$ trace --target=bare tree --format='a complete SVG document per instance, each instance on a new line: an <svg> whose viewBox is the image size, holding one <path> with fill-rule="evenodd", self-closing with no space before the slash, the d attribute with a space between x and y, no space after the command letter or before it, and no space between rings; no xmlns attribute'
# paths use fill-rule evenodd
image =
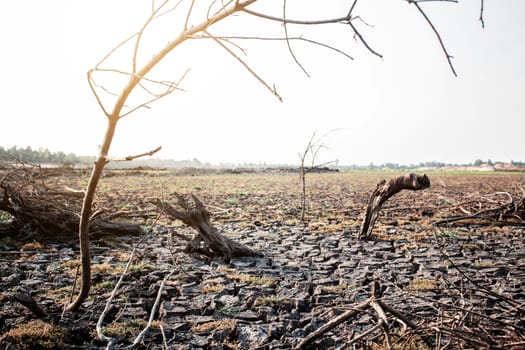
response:
<svg viewBox="0 0 525 350"><path fill-rule="evenodd" d="M306 73L292 49L291 42L301 41L334 51L350 58L348 54L337 48L302 36L294 37L288 35L288 26L318 26L330 24L341 24L347 27L350 34L355 36L373 55L380 56L367 42L354 24L359 18L356 12L358 0L349 1L347 9L340 17L324 19L316 18L308 20L289 18L286 11L290 1L283 0L280 4L269 5L275 13L263 13L255 8L256 3L267 4L272 2L260 0L229 0L221 1L211 0L205 4L194 0L171 0L156 1L152 0L148 17L138 31L113 49L87 74L89 85L107 120L106 131L87 186L80 216L79 233L82 275L80 292L74 301L66 307L70 311L76 311L88 295L90 290L91 266L89 240L89 222L92 215L92 207L98 183L105 165L110 161L109 153L113 138L119 121L140 109L149 108L152 103L177 91L186 74L174 80L157 79L152 76L152 70L172 52L186 42L194 40L207 40L218 45L233 58L278 99L282 99L274 85L267 82L242 58L243 50L239 43L244 40L267 40L284 41L297 65ZM239 16L280 23L284 31L280 37L246 36L233 35L225 36L214 35L212 31L222 22ZM176 15L175 20L171 21L173 32L177 34L170 38L166 44L155 52L146 52L144 36L157 21L170 15ZM117 69L112 67L110 62L116 52L126 46L131 48L131 65L126 69ZM452 71L456 74L448 53L438 32L420 5L421 1L409 0L425 18L437 37ZM122 87L108 86L94 78L98 74L112 74L124 79ZM331 6L319 0L320 6ZM240 31L247 28L236 26L236 30ZM148 57L143 62L141 57ZM131 156L127 159L132 159L137 156Z"/></svg>
<svg viewBox="0 0 525 350"><path fill-rule="evenodd" d="M327 162L323 163L317 163L319 151L328 147L323 143L323 139L325 139L332 131L315 140L316 132L313 133L307 145L302 153L299 153L300 163L299 171L299 175L301 183L301 214L300 219L303 223L305 219L306 203L306 174L309 172L314 171L328 165L332 163L332 161Z"/></svg>

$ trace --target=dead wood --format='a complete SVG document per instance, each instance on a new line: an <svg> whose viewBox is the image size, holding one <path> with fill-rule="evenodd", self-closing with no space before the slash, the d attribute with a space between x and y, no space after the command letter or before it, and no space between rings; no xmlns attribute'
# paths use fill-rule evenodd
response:
<svg viewBox="0 0 525 350"><path fill-rule="evenodd" d="M378 281L373 281L371 288L370 297L364 301L352 307L348 310L331 320L308 335L293 348L296 350L302 349L320 337L325 333L334 328L345 321L370 308L374 310L378 323L364 332L356 336L344 345L349 346L380 328L382 329L385 337L386 348L391 348L390 334L388 328L388 320L385 311L389 312L413 329L417 329L417 325L412 322L400 312L380 300L382 296L382 290ZM431 349L433 347L428 339L422 338Z"/></svg>
<svg viewBox="0 0 525 350"><path fill-rule="evenodd" d="M79 197L75 192L50 191L42 184L38 184L29 179L11 174L0 181L0 210L11 215L13 219L0 225L0 234L18 235L22 240L40 238L53 239L67 237L77 237L80 219L78 215L80 210ZM142 228L136 224L110 222L99 219L93 219L89 225L90 235L101 235L105 234L120 235L137 235L142 233Z"/></svg>
<svg viewBox="0 0 525 350"><path fill-rule="evenodd" d="M407 175L396 176L388 181L384 180L378 183L376 188L370 197L365 216L358 235L358 238L363 239L370 237L374 225L384 202L394 195L403 190L421 190L430 187L430 180L426 175L406 174Z"/></svg>
<svg viewBox="0 0 525 350"><path fill-rule="evenodd" d="M13 299L21 304L31 311L36 317L43 318L48 317L48 315L38 304L29 294L23 294L20 293L13 295Z"/></svg>
<svg viewBox="0 0 525 350"><path fill-rule="evenodd" d="M180 220L187 225L195 229L198 233L189 242L184 251L188 254L202 255L211 258L223 258L226 260L236 257L251 256L261 256L263 255L231 239L220 234L218 230L210 223L210 212L205 208L203 204L195 195L191 195L194 205L191 205L180 195L176 193L178 209L166 202L158 199L154 202L162 211L172 218Z"/></svg>
<svg viewBox="0 0 525 350"><path fill-rule="evenodd" d="M504 194L508 197L508 201L495 206L489 206L494 205L493 201L473 201L472 204L483 209L472 212L461 207L460 210L467 215L458 215L446 217L438 220L433 223L436 226L453 223L451 222L465 221L469 222L475 220L477 224L481 224L485 223L518 226L525 226L525 193L523 193L521 197L514 197L510 194L506 192L499 192L496 194Z"/></svg>

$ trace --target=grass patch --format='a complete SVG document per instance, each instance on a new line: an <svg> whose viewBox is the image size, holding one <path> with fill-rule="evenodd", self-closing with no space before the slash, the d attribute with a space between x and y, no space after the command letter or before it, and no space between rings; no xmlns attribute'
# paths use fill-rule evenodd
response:
<svg viewBox="0 0 525 350"><path fill-rule="evenodd" d="M25 251L31 251L40 250L44 249L44 247L41 243L37 242L28 242L30 243L25 243L20 249L20 250Z"/></svg>
<svg viewBox="0 0 525 350"><path fill-rule="evenodd" d="M234 331L237 326L237 321L233 319L224 319L222 320L212 321L197 325L193 326L191 329L192 332L197 333L209 333L212 331Z"/></svg>
<svg viewBox="0 0 525 350"><path fill-rule="evenodd" d="M255 305L260 306L268 306L273 307L278 306L284 303L285 299L282 298L277 296L269 296L267 297L260 297L256 299L255 304Z"/></svg>
<svg viewBox="0 0 525 350"><path fill-rule="evenodd" d="M255 285L262 285L273 286L276 284L276 280L274 278L268 277L264 277L254 276L246 274L237 273L233 273L231 274L227 274L225 277L232 280L244 282Z"/></svg>
<svg viewBox="0 0 525 350"><path fill-rule="evenodd" d="M413 291L428 291L436 289L438 286L438 281L429 279L415 279L410 282L409 288Z"/></svg>
<svg viewBox="0 0 525 350"><path fill-rule="evenodd" d="M67 331L63 328L40 320L34 320L23 324L18 325L5 334L6 337L14 347L14 349L22 350L41 349L63 349L69 338Z"/></svg>
<svg viewBox="0 0 525 350"><path fill-rule="evenodd" d="M127 319L129 320L125 320L113 323L104 328L104 334L107 336L116 338L117 337L127 337L131 336L135 337L147 326L147 322L143 320L133 320Z"/></svg>

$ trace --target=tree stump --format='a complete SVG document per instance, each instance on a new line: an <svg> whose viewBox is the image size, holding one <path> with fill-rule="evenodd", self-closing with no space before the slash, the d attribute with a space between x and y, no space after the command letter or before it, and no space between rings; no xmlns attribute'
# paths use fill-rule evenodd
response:
<svg viewBox="0 0 525 350"><path fill-rule="evenodd" d="M178 200L177 204L181 210L177 209L166 202L157 199L155 203L158 207L170 217L176 219L180 220L187 225L195 229L197 233L192 240L190 240L184 251L185 253L203 255L212 258L222 258L228 261L232 258L236 257L251 256L263 256L263 255L231 239L220 234L218 230L210 223L210 212L205 208L203 204L194 194L190 195L195 205L191 205L180 194L174 193Z"/></svg>
<svg viewBox="0 0 525 350"><path fill-rule="evenodd" d="M405 175L401 175L393 178L388 181L384 180L378 183L376 188L370 197L365 216L358 235L358 239L366 239L370 237L372 230L381 208L384 202L394 195L401 191L406 189L411 190L421 190L430 187L430 180L426 175L409 174Z"/></svg>

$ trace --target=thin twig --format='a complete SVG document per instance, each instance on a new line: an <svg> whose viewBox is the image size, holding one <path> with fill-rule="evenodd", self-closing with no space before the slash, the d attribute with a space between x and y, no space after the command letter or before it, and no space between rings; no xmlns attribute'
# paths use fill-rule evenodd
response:
<svg viewBox="0 0 525 350"><path fill-rule="evenodd" d="M218 39L205 30L205 31L202 32L205 34L214 41L218 44L231 55L241 63L244 67L246 69L264 86L276 97L282 102L282 98L277 92L275 88L276 87L271 87L245 62L237 55L225 45Z"/></svg>
<svg viewBox="0 0 525 350"><path fill-rule="evenodd" d="M291 47L290 40L288 40L288 27L286 22L284 22L283 25L286 41L287 47L291 55L295 62L301 69L305 74L307 77L311 77L303 66L299 61L293 51ZM285 0L283 2L283 18L286 19L286 7L287 1Z"/></svg>
<svg viewBox="0 0 525 350"><path fill-rule="evenodd" d="M107 349L111 349L118 339L110 337L103 334L102 324L106 316L109 311L111 304L113 300L116 296L124 277L128 270L134 257L135 252L137 246L135 245L132 250L127 263L114 288L111 294L106 303L105 307L100 316L97 323L96 328L98 338L103 341L107 342Z"/></svg>
<svg viewBox="0 0 525 350"><path fill-rule="evenodd" d="M158 146L158 147L150 151L135 155L129 155L122 159L109 159L110 161L115 162L127 161L131 161L138 158L146 156L151 156L161 150L162 146Z"/></svg>
<svg viewBox="0 0 525 350"><path fill-rule="evenodd" d="M480 15L479 19L481 23L483 29L485 28L485 24L483 15L484 13L484 0L479 0L481 1L480 8Z"/></svg>
<svg viewBox="0 0 525 350"><path fill-rule="evenodd" d="M171 276L175 270L171 270L164 278L160 286L156 297L155 302L151 310L147 325L145 327L137 336L131 345L124 349L130 349L138 345L147 332L151 326L153 322L158 309L160 305L161 298L165 283Z"/></svg>
<svg viewBox="0 0 525 350"><path fill-rule="evenodd" d="M451 61L452 56L449 54L439 33L432 22L426 14L419 5L418 1L412 0L408 0L408 2L413 4L418 10L427 22L435 34L446 57L448 63L455 77L456 76L457 78L457 74L453 65Z"/></svg>

